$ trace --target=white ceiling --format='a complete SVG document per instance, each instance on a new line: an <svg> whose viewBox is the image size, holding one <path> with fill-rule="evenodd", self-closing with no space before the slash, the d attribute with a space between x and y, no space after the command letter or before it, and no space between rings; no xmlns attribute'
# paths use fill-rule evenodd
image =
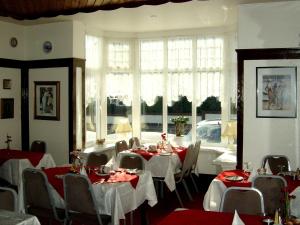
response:
<svg viewBox="0 0 300 225"><path fill-rule="evenodd" d="M237 6L240 4L254 3L271 2L281 1L279 0L209 0L205 1L197 0L183 3L168 3L163 5L153 6L142 6L137 8L129 9L123 8L111 11L99 11L92 13L81 13L71 16L61 16L53 18L43 18L36 20L17 21L12 19L2 18L2 20L25 25L40 24L59 21L74 20L80 21L90 28L98 28L104 31L133 32L143 32L168 30L187 29L209 27L213 27L228 26L236 24L237 20Z"/></svg>

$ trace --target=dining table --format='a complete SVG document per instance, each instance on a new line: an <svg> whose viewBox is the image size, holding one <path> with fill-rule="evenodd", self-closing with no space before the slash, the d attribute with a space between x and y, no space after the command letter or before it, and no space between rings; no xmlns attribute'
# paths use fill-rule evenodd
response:
<svg viewBox="0 0 300 225"><path fill-rule="evenodd" d="M133 153L138 154L142 156L146 171L150 171L153 178L154 177L163 178L166 185L170 191L175 191L176 185L174 175L179 172L181 168L186 154L187 148L185 147L173 147L168 151L165 149L159 149L155 151L149 151L149 147L144 146L146 147L142 147L134 149L126 150L118 153L117 157L113 163L116 167L119 167L120 160L124 154Z"/></svg>
<svg viewBox="0 0 300 225"><path fill-rule="evenodd" d="M160 221L157 225L232 225L234 215L233 213L217 212L212 212L195 209L188 209L186 210L176 210L172 212ZM239 216L245 225L263 225L262 220L265 219L261 216L253 215L246 215L240 214Z"/></svg>
<svg viewBox="0 0 300 225"><path fill-rule="evenodd" d="M207 211L219 211L221 202L222 196L226 189L233 186L238 187L252 187L252 178L255 176L256 172L252 171L253 174L251 176L251 172L242 170L227 170L220 173L212 180L204 197L203 204L203 208ZM300 217L300 180L295 180L290 176L283 176L287 183L287 190L289 195L293 195L297 198L293 199L290 199L290 205L291 215L298 217ZM227 179L229 178L235 178L233 179Z"/></svg>
<svg viewBox="0 0 300 225"><path fill-rule="evenodd" d="M18 213L13 211L9 211L0 209L0 224L3 225L40 225L40 223L36 216L31 215L22 213Z"/></svg>
<svg viewBox="0 0 300 225"><path fill-rule="evenodd" d="M38 168L36 169L55 167L56 165L53 158L50 154L46 153L34 152L25 151L14 149L0 149L0 177L4 179L13 185L18 186L18 207L20 212L24 212L23 195L23 190L22 173L24 169L29 168Z"/></svg>
<svg viewBox="0 0 300 225"><path fill-rule="evenodd" d="M157 202L157 198L151 174L149 171L132 171L121 169L116 170L104 175L94 171L93 169L86 168L87 173L84 175L89 176L96 199L96 205L100 214L110 215L112 218L112 225L119 225L121 219L125 219L125 214L135 210L146 201L150 207L154 206ZM70 167L56 167L43 170L47 176L50 186L51 195L53 196L55 206L59 208L65 208L63 186L63 176L70 172Z"/></svg>

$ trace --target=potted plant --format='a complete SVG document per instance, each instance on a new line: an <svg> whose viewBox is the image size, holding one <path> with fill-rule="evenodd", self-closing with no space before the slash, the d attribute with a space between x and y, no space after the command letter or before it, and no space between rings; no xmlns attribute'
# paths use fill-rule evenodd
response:
<svg viewBox="0 0 300 225"><path fill-rule="evenodd" d="M184 132L184 129L185 125L189 120L189 118L183 116L179 116L177 117L171 119L171 120L175 125L175 132L176 136L183 136Z"/></svg>

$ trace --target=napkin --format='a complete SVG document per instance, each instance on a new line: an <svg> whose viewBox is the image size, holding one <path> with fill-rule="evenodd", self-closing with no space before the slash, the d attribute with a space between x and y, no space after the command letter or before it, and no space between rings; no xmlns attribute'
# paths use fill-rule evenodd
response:
<svg viewBox="0 0 300 225"><path fill-rule="evenodd" d="M84 166L82 166L80 170L80 174L86 176L87 176L87 174L86 170Z"/></svg>
<svg viewBox="0 0 300 225"><path fill-rule="evenodd" d="M232 225L245 225L245 224L241 219L238 214L236 210L235 211L233 219Z"/></svg>
<svg viewBox="0 0 300 225"><path fill-rule="evenodd" d="M138 149L139 146L137 146L135 141L133 141L132 149L134 150Z"/></svg>
<svg viewBox="0 0 300 225"><path fill-rule="evenodd" d="M265 165L266 173L267 174L273 174L270 168L268 161L267 161Z"/></svg>
<svg viewBox="0 0 300 225"><path fill-rule="evenodd" d="M248 181L251 182L253 181L253 179L257 174L257 170L252 169L250 172L250 174L248 178Z"/></svg>

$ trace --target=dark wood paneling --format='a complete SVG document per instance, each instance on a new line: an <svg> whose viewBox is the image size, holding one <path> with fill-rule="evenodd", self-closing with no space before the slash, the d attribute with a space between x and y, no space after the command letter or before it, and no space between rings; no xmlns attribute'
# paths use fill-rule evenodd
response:
<svg viewBox="0 0 300 225"><path fill-rule="evenodd" d="M164 4L168 2L172 2L177 3L190 1L192 0L95 0L94 2L91 0L41 0L29 1L11 0L3 1L5 0L0 0L1 5L0 10L0 16L11 17L15 19L21 20L28 19L36 19L42 17L54 17L60 15L66 15L75 14L79 12L94 12L98 10L112 10L117 9L123 7L127 8L131 8L138 7L144 5L155 5Z"/></svg>
<svg viewBox="0 0 300 225"><path fill-rule="evenodd" d="M249 60L260 60L293 59L300 59L300 48L271 48L267 49L236 49L237 55L237 59L238 63L237 68L238 77L237 96L237 118L238 122L237 129L237 168L242 170L243 164L243 131L244 123L243 125L244 119L244 61ZM252 78L255 79L255 73Z"/></svg>
<svg viewBox="0 0 300 225"><path fill-rule="evenodd" d="M68 69L68 94L69 118L68 123L69 141L68 139L69 146L68 150L71 151L76 149L76 67L81 67L82 71L82 103L84 103L85 99L85 60L76 58L65 58L59 59L39 60L27 61L13 60L0 58L0 67L4 67L11 68L21 69L21 111L21 119L22 141L22 150L28 150L30 146L29 139L30 130L29 129L29 101L28 97L29 81L29 69L36 68L44 68L67 67ZM85 111L84 104L82 104L82 109L83 114L82 121L82 135L83 133L82 142L84 145L85 141Z"/></svg>

